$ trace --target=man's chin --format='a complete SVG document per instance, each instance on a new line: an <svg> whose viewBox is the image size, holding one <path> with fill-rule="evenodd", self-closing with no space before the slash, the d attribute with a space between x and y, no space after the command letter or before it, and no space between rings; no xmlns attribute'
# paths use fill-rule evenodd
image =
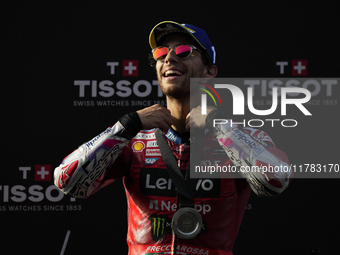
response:
<svg viewBox="0 0 340 255"><path fill-rule="evenodd" d="M172 84L166 84L162 86L161 85L161 89L164 95L174 97L180 97L184 95L182 94L186 94L186 92L190 95L190 91L186 91L184 87L182 85Z"/></svg>

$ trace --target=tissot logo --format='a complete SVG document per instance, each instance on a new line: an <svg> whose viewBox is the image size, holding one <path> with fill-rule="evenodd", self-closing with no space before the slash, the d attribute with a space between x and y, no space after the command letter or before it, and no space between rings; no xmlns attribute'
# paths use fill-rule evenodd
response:
<svg viewBox="0 0 340 255"><path fill-rule="evenodd" d="M51 165L36 165L35 168L35 181L50 181L51 179Z"/></svg>
<svg viewBox="0 0 340 255"><path fill-rule="evenodd" d="M123 60L123 76L138 76L138 60Z"/></svg>
<svg viewBox="0 0 340 255"><path fill-rule="evenodd" d="M291 70L291 75L294 76L307 76L308 72L308 60L305 59L301 60L292 60L290 66L289 61L277 61L276 64L278 67L279 73L282 74L288 74L288 71Z"/></svg>
<svg viewBox="0 0 340 255"><path fill-rule="evenodd" d="M163 93L159 85L157 80L148 81L143 78L139 79L139 60L122 60L122 62L114 61L116 62L107 62L108 69L107 76L102 77L98 77L98 79L79 79L82 77L78 77L74 82L76 97L73 102L73 106L93 107L94 106L101 107L106 106L123 107L132 106L145 107L157 104L166 105L165 100L159 100L163 97ZM152 100L148 97L152 96Z"/></svg>
<svg viewBox="0 0 340 255"><path fill-rule="evenodd" d="M292 60L292 75L295 76L307 76L307 60Z"/></svg>
<svg viewBox="0 0 340 255"><path fill-rule="evenodd" d="M144 195L158 196L175 197L177 196L177 192L174 184L170 178L168 174L166 169L156 168L142 168L140 171L139 184L140 188L140 192ZM220 179L197 179L196 186L195 196L203 198L215 198L219 197L220 193Z"/></svg>

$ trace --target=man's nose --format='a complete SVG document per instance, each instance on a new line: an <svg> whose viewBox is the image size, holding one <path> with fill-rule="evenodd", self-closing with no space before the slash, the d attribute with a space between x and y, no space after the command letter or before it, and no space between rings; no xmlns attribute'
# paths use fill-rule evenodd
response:
<svg viewBox="0 0 340 255"><path fill-rule="evenodd" d="M175 53L174 49L170 49L170 50L167 55L165 59L163 60L166 62L177 62L178 60L178 59Z"/></svg>

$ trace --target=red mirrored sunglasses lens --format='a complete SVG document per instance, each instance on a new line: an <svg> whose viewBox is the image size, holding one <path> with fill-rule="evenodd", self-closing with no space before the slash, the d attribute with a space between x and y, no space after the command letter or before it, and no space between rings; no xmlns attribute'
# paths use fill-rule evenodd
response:
<svg viewBox="0 0 340 255"><path fill-rule="evenodd" d="M180 58L187 58L191 53L191 47L187 45L181 45L177 47L176 48L176 55Z"/></svg>
<svg viewBox="0 0 340 255"><path fill-rule="evenodd" d="M154 51L154 58L157 60L163 60L166 56L167 55L169 50L167 49L169 48L163 47L159 48Z"/></svg>

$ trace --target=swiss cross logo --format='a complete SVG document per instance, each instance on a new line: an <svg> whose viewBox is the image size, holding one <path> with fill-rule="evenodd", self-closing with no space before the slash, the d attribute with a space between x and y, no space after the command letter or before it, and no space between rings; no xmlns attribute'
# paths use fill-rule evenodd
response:
<svg viewBox="0 0 340 255"><path fill-rule="evenodd" d="M138 76L138 60L123 60L123 71L122 76Z"/></svg>
<svg viewBox="0 0 340 255"><path fill-rule="evenodd" d="M307 60L292 60L292 76L307 76Z"/></svg>
<svg viewBox="0 0 340 255"><path fill-rule="evenodd" d="M35 181L51 181L51 165L35 165Z"/></svg>
<svg viewBox="0 0 340 255"><path fill-rule="evenodd" d="M282 74L286 74L287 70L292 70L292 76L307 76L307 72L308 62L307 60L292 60L291 64L293 64L290 66L288 61L277 61L276 64L281 75Z"/></svg>

